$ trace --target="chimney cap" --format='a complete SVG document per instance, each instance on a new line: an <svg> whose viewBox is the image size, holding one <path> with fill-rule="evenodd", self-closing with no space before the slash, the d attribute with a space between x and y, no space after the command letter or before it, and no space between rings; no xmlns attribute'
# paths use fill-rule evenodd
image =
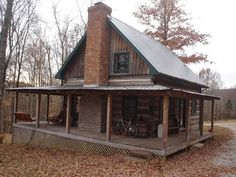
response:
<svg viewBox="0 0 236 177"><path fill-rule="evenodd" d="M112 11L111 7L108 6L101 1L97 1L99 2L94 3L94 5L88 8L88 12L89 11L93 9L100 9L100 8L104 9L104 8L109 11L110 14Z"/></svg>
<svg viewBox="0 0 236 177"><path fill-rule="evenodd" d="M103 2L101 1L99 1L93 4L96 5L103 4Z"/></svg>

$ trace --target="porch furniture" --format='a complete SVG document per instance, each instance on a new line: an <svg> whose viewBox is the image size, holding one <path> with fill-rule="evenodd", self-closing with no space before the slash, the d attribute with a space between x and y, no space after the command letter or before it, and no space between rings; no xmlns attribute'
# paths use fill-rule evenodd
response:
<svg viewBox="0 0 236 177"><path fill-rule="evenodd" d="M32 122L36 120L37 119L31 118L31 116L29 114L21 112L17 112L13 113L15 114L15 119L19 121L26 122Z"/></svg>
<svg viewBox="0 0 236 177"><path fill-rule="evenodd" d="M50 122L54 124L63 125L65 124L66 120L66 112L65 111L61 111L58 115L49 116L48 119L48 124Z"/></svg>

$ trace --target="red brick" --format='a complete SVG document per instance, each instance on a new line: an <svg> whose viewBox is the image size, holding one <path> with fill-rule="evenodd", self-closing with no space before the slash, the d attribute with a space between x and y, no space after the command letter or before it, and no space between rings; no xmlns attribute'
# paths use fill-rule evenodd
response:
<svg viewBox="0 0 236 177"><path fill-rule="evenodd" d="M86 43L85 66L85 74L84 78L85 82L84 85L88 86L90 85L94 85L98 86L103 85L107 85L108 83L109 68L110 46L110 28L107 22L107 15L111 15L112 9L104 4L102 3L98 3L88 9L88 21L87 38Z"/></svg>

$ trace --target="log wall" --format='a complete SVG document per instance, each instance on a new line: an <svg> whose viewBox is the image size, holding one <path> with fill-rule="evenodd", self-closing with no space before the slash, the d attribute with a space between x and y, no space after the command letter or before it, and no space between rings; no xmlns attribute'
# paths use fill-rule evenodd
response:
<svg viewBox="0 0 236 177"><path fill-rule="evenodd" d="M137 114L136 123L141 121L142 122L146 123L149 133L148 131L149 136L153 136L156 134L158 123L161 122L162 114L161 101L161 97L154 97L142 96L137 98ZM115 127L117 122L120 121L123 115L123 97L121 96L114 96L112 100L112 118L113 124L112 122L113 130Z"/></svg>
<svg viewBox="0 0 236 177"><path fill-rule="evenodd" d="M64 79L66 80L70 78L83 78L84 76L84 67L85 51L85 41L84 43L79 50L76 51L76 53L72 59L71 63L68 66L65 71Z"/></svg>
<svg viewBox="0 0 236 177"><path fill-rule="evenodd" d="M110 75L147 75L150 73L149 68L144 62L144 60L139 57L137 53L133 50L133 48L128 45L122 38L118 33L113 30L111 32L111 54L110 71ZM113 70L114 62L114 53L116 53L117 52L129 52L129 69L128 73L114 74Z"/></svg>
<svg viewBox="0 0 236 177"><path fill-rule="evenodd" d="M192 100L190 100L189 103L189 113L190 129L190 135L194 136L196 134L200 134L200 101L198 100L195 101L197 102L196 105L197 105L196 110L196 114L194 115L191 114L191 110L192 110L191 106L192 104Z"/></svg>

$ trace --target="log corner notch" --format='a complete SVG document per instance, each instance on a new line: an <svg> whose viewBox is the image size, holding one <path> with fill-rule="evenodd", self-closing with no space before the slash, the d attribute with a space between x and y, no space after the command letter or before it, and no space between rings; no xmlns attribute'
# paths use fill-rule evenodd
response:
<svg viewBox="0 0 236 177"><path fill-rule="evenodd" d="M112 125L112 95L108 95L107 98L107 115L106 130L106 140L109 141L111 140L111 131L112 127L111 129Z"/></svg>

